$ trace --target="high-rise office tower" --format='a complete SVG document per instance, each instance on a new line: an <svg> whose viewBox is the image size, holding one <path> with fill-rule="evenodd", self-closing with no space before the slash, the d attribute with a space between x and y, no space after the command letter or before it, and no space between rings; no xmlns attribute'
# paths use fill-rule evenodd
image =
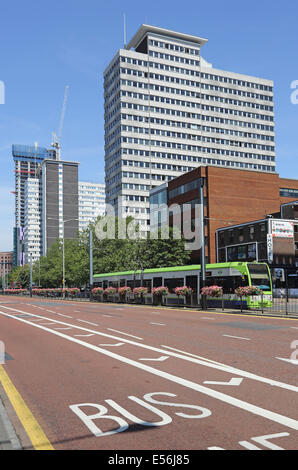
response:
<svg viewBox="0 0 298 470"><path fill-rule="evenodd" d="M44 257L52 244L57 238L64 239L77 238L78 232L78 162L74 162L57 160L43 160L41 167L41 252Z"/></svg>
<svg viewBox="0 0 298 470"><path fill-rule="evenodd" d="M79 216L79 230L81 231L87 228L90 222L94 222L98 216L104 216L105 212L105 185L101 183L82 182L82 181L78 183L78 194Z"/></svg>
<svg viewBox="0 0 298 470"><path fill-rule="evenodd" d="M28 178L38 178L39 171L41 163L46 159L55 159L56 157L55 150L36 146L18 145L12 145L12 153L15 166L15 219L13 251L13 266L23 265L25 261L24 229L25 223L25 185Z"/></svg>
<svg viewBox="0 0 298 470"><path fill-rule="evenodd" d="M212 165L230 168L240 168L275 173L274 115L273 100L273 81L265 79L217 69L201 57L201 49L208 40L202 38L143 24L127 45L118 51L104 72L106 203L113 205L120 217L132 215L141 223L141 231L146 232L149 226L149 190L201 165Z"/></svg>

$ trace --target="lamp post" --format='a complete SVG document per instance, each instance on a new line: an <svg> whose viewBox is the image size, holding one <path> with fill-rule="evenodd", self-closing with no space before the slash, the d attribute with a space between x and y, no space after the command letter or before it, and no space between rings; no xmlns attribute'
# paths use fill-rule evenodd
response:
<svg viewBox="0 0 298 470"><path fill-rule="evenodd" d="M89 275L90 293L90 301L92 301L93 295L92 291L93 287L93 235L92 228L90 228L89 233Z"/></svg>
<svg viewBox="0 0 298 470"><path fill-rule="evenodd" d="M32 297L32 253L30 253L30 288L29 293L30 291L30 297Z"/></svg>
<svg viewBox="0 0 298 470"><path fill-rule="evenodd" d="M76 220L80 220L77 218L70 218L72 219L62 220L63 229L62 244L62 281L63 295L63 299L65 298L65 294L64 290L65 284L65 245L64 240L65 242L64 233L65 233L64 229L64 225L67 221L68 222ZM48 220L58 220L60 223L60 219L54 218L48 218Z"/></svg>
<svg viewBox="0 0 298 470"><path fill-rule="evenodd" d="M205 247L205 225L204 202L204 178L200 178L200 185L199 189L200 205L201 211L200 215L201 221L201 241L202 245L201 250L201 288L205 287L206 283L206 270ZM206 297L203 295L201 295L201 305L203 310L207 308L206 301Z"/></svg>

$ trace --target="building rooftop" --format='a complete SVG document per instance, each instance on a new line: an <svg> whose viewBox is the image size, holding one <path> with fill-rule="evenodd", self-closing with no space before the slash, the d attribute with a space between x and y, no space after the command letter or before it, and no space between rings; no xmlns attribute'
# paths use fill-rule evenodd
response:
<svg viewBox="0 0 298 470"><path fill-rule="evenodd" d="M149 25L143 24L141 26L130 41L125 48L127 49L136 48L148 33L153 33L160 36L164 36L169 38L181 40L193 43L197 45L203 46L208 40L195 36L187 34L177 32Z"/></svg>

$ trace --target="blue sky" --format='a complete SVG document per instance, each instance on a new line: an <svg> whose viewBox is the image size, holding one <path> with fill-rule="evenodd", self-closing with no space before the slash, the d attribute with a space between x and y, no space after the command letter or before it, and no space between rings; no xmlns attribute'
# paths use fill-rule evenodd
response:
<svg viewBox="0 0 298 470"><path fill-rule="evenodd" d="M266 0L251 0L247 2L215 0L209 3L196 0L153 0L149 2L112 0L105 2L98 0L26 0L12 0L0 6L0 79L5 85L5 104L0 104L0 160L1 164L0 181L0 250L12 250L12 230L14 223L14 197L10 192L14 187L14 169L11 151L12 143L33 145L36 140L40 146L50 146L53 131L58 130L65 86L70 85L62 138L62 158L80 162L79 180L104 182L104 170L103 71L118 49L123 47L123 13L126 15L127 43L142 23L150 24L207 38L208 42L202 50L202 56L216 68L274 80L275 89L277 171L283 178L298 178L298 105L291 104L291 83L298 78L298 29L297 25L298 5L292 0L277 2Z"/></svg>

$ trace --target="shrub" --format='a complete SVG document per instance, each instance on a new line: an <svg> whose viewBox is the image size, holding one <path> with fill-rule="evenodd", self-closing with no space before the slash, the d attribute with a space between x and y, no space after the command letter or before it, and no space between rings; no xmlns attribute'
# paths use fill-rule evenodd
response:
<svg viewBox="0 0 298 470"><path fill-rule="evenodd" d="M130 293L131 292L131 288L127 286L122 286L124 287L120 287L118 290L118 294L119 292L120 296L125 296L125 295Z"/></svg>
<svg viewBox="0 0 298 470"><path fill-rule="evenodd" d="M246 286L242 287L239 287L235 289L235 294L239 297L245 297L253 295L259 295L263 292L256 286Z"/></svg>
<svg viewBox="0 0 298 470"><path fill-rule="evenodd" d="M216 286L211 286L205 287L201 289L201 294L204 295L212 297L221 297L223 294L223 288L215 285Z"/></svg>
<svg viewBox="0 0 298 470"><path fill-rule="evenodd" d="M109 295L115 295L117 293L117 289L113 287L109 287L104 290L104 294Z"/></svg>
<svg viewBox="0 0 298 470"><path fill-rule="evenodd" d="M133 294L134 294L138 297L144 297L142 296L148 293L148 288L144 287L137 287L133 289Z"/></svg>
<svg viewBox="0 0 298 470"><path fill-rule="evenodd" d="M177 287L174 289L174 293L179 296L184 296L191 295L193 291L192 288L185 286L181 287Z"/></svg>
<svg viewBox="0 0 298 470"><path fill-rule="evenodd" d="M168 295L169 293L169 291L167 287L161 286L160 287L152 288L152 293L154 296L158 296L160 297L164 295Z"/></svg>
<svg viewBox="0 0 298 470"><path fill-rule="evenodd" d="M101 287L97 287L92 289L92 294L95 295L102 295L104 291L105 290Z"/></svg>

